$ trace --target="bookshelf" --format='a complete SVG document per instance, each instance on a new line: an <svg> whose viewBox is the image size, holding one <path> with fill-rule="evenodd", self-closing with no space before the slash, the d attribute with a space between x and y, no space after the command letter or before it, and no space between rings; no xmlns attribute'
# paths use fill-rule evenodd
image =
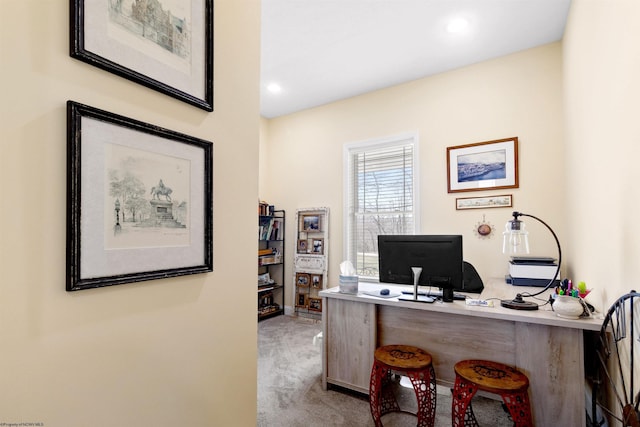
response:
<svg viewBox="0 0 640 427"><path fill-rule="evenodd" d="M258 308L258 321L284 313L284 257L285 246L284 242L285 224L285 210L275 210L274 206L263 203L259 203L258 215L259 219L258 236L258 275L257 286Z"/></svg>

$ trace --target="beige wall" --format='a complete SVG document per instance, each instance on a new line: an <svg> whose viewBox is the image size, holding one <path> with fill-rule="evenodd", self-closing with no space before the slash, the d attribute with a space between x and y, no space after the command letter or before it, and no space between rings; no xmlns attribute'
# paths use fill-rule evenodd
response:
<svg viewBox="0 0 640 427"><path fill-rule="evenodd" d="M269 136L261 154L269 171L261 173L265 182L261 187L261 196L292 214L300 207L328 206L331 210L330 286L337 286L338 267L343 255L342 239L343 217L343 146L347 143L379 138L413 131L419 136L421 219L423 233L452 233L464 235L464 258L474 264L483 277L505 275L507 258L501 254L501 233L512 212L510 208L456 211L455 198L512 193L515 209L539 216L553 226L561 240L566 238L564 223L564 169L562 86L562 48L559 42L497 59L268 121L262 136ZM520 188L514 189L448 194L446 176L446 147L503 138L520 137ZM536 254L556 254L555 244L550 234L537 223L529 222ZM496 227L491 239L479 239L472 231L483 216ZM294 227L287 228L287 247L295 248ZM289 261L287 279L291 290L291 263ZM291 305L292 291L287 293L287 305Z"/></svg>
<svg viewBox="0 0 640 427"><path fill-rule="evenodd" d="M215 0L215 113L208 113L68 57L68 0L10 0L2 2L3 25L0 30L1 125L0 130L0 225L0 337L2 344L0 359L0 422L41 422L48 427L91 426L256 426L256 350L255 241L259 121L259 49L260 5L258 0ZM70 99L214 142L214 273L69 293L65 292L66 150L66 121L65 102Z"/></svg>
<svg viewBox="0 0 640 427"><path fill-rule="evenodd" d="M640 13L640 3L634 0L597 1L591 0L574 0L564 40L566 131L566 164L567 200L565 207L567 215L569 256L572 267L598 291L597 299L607 306L618 296L632 289L640 290L640 227L639 223L640 201L638 189L640 174L638 159L640 152L640 49L640 27L636 24Z"/></svg>

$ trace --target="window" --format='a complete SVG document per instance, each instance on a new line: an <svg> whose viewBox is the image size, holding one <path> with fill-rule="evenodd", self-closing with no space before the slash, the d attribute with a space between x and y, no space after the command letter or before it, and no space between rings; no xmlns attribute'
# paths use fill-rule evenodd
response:
<svg viewBox="0 0 640 427"><path fill-rule="evenodd" d="M377 141L349 144L345 145L344 155L345 177L345 234L344 238L346 259L352 262L358 275L364 279L378 280L378 265L377 236L383 234L416 234L419 219L416 187L417 179L417 136L412 134Z"/></svg>

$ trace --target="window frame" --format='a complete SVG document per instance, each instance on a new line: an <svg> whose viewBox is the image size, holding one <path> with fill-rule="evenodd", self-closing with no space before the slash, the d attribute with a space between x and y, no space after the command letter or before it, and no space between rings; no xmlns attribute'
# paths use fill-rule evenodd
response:
<svg viewBox="0 0 640 427"><path fill-rule="evenodd" d="M383 149L410 145L412 148L412 164L413 208L412 212L414 221L414 229L412 234L419 234L421 229L420 218L420 169L419 140L417 132L410 132L376 139L347 143L343 147L343 260L355 261L349 258L352 238L351 240L355 214L351 213L353 193L350 187L351 181L351 158L353 154L361 152L374 151ZM365 276L359 276L359 280L367 282L379 282L379 277Z"/></svg>

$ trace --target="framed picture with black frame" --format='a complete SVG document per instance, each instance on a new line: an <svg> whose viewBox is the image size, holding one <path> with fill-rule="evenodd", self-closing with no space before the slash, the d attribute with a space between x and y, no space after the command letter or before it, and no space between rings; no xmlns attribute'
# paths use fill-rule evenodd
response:
<svg viewBox="0 0 640 427"><path fill-rule="evenodd" d="M127 0L70 0L70 53L72 57L207 111L213 111L213 0L157 0L149 1Z"/></svg>
<svg viewBox="0 0 640 427"><path fill-rule="evenodd" d="M211 142L71 101L67 101L67 267L66 290L72 291L193 274L213 271L212 223L213 146Z"/></svg>

